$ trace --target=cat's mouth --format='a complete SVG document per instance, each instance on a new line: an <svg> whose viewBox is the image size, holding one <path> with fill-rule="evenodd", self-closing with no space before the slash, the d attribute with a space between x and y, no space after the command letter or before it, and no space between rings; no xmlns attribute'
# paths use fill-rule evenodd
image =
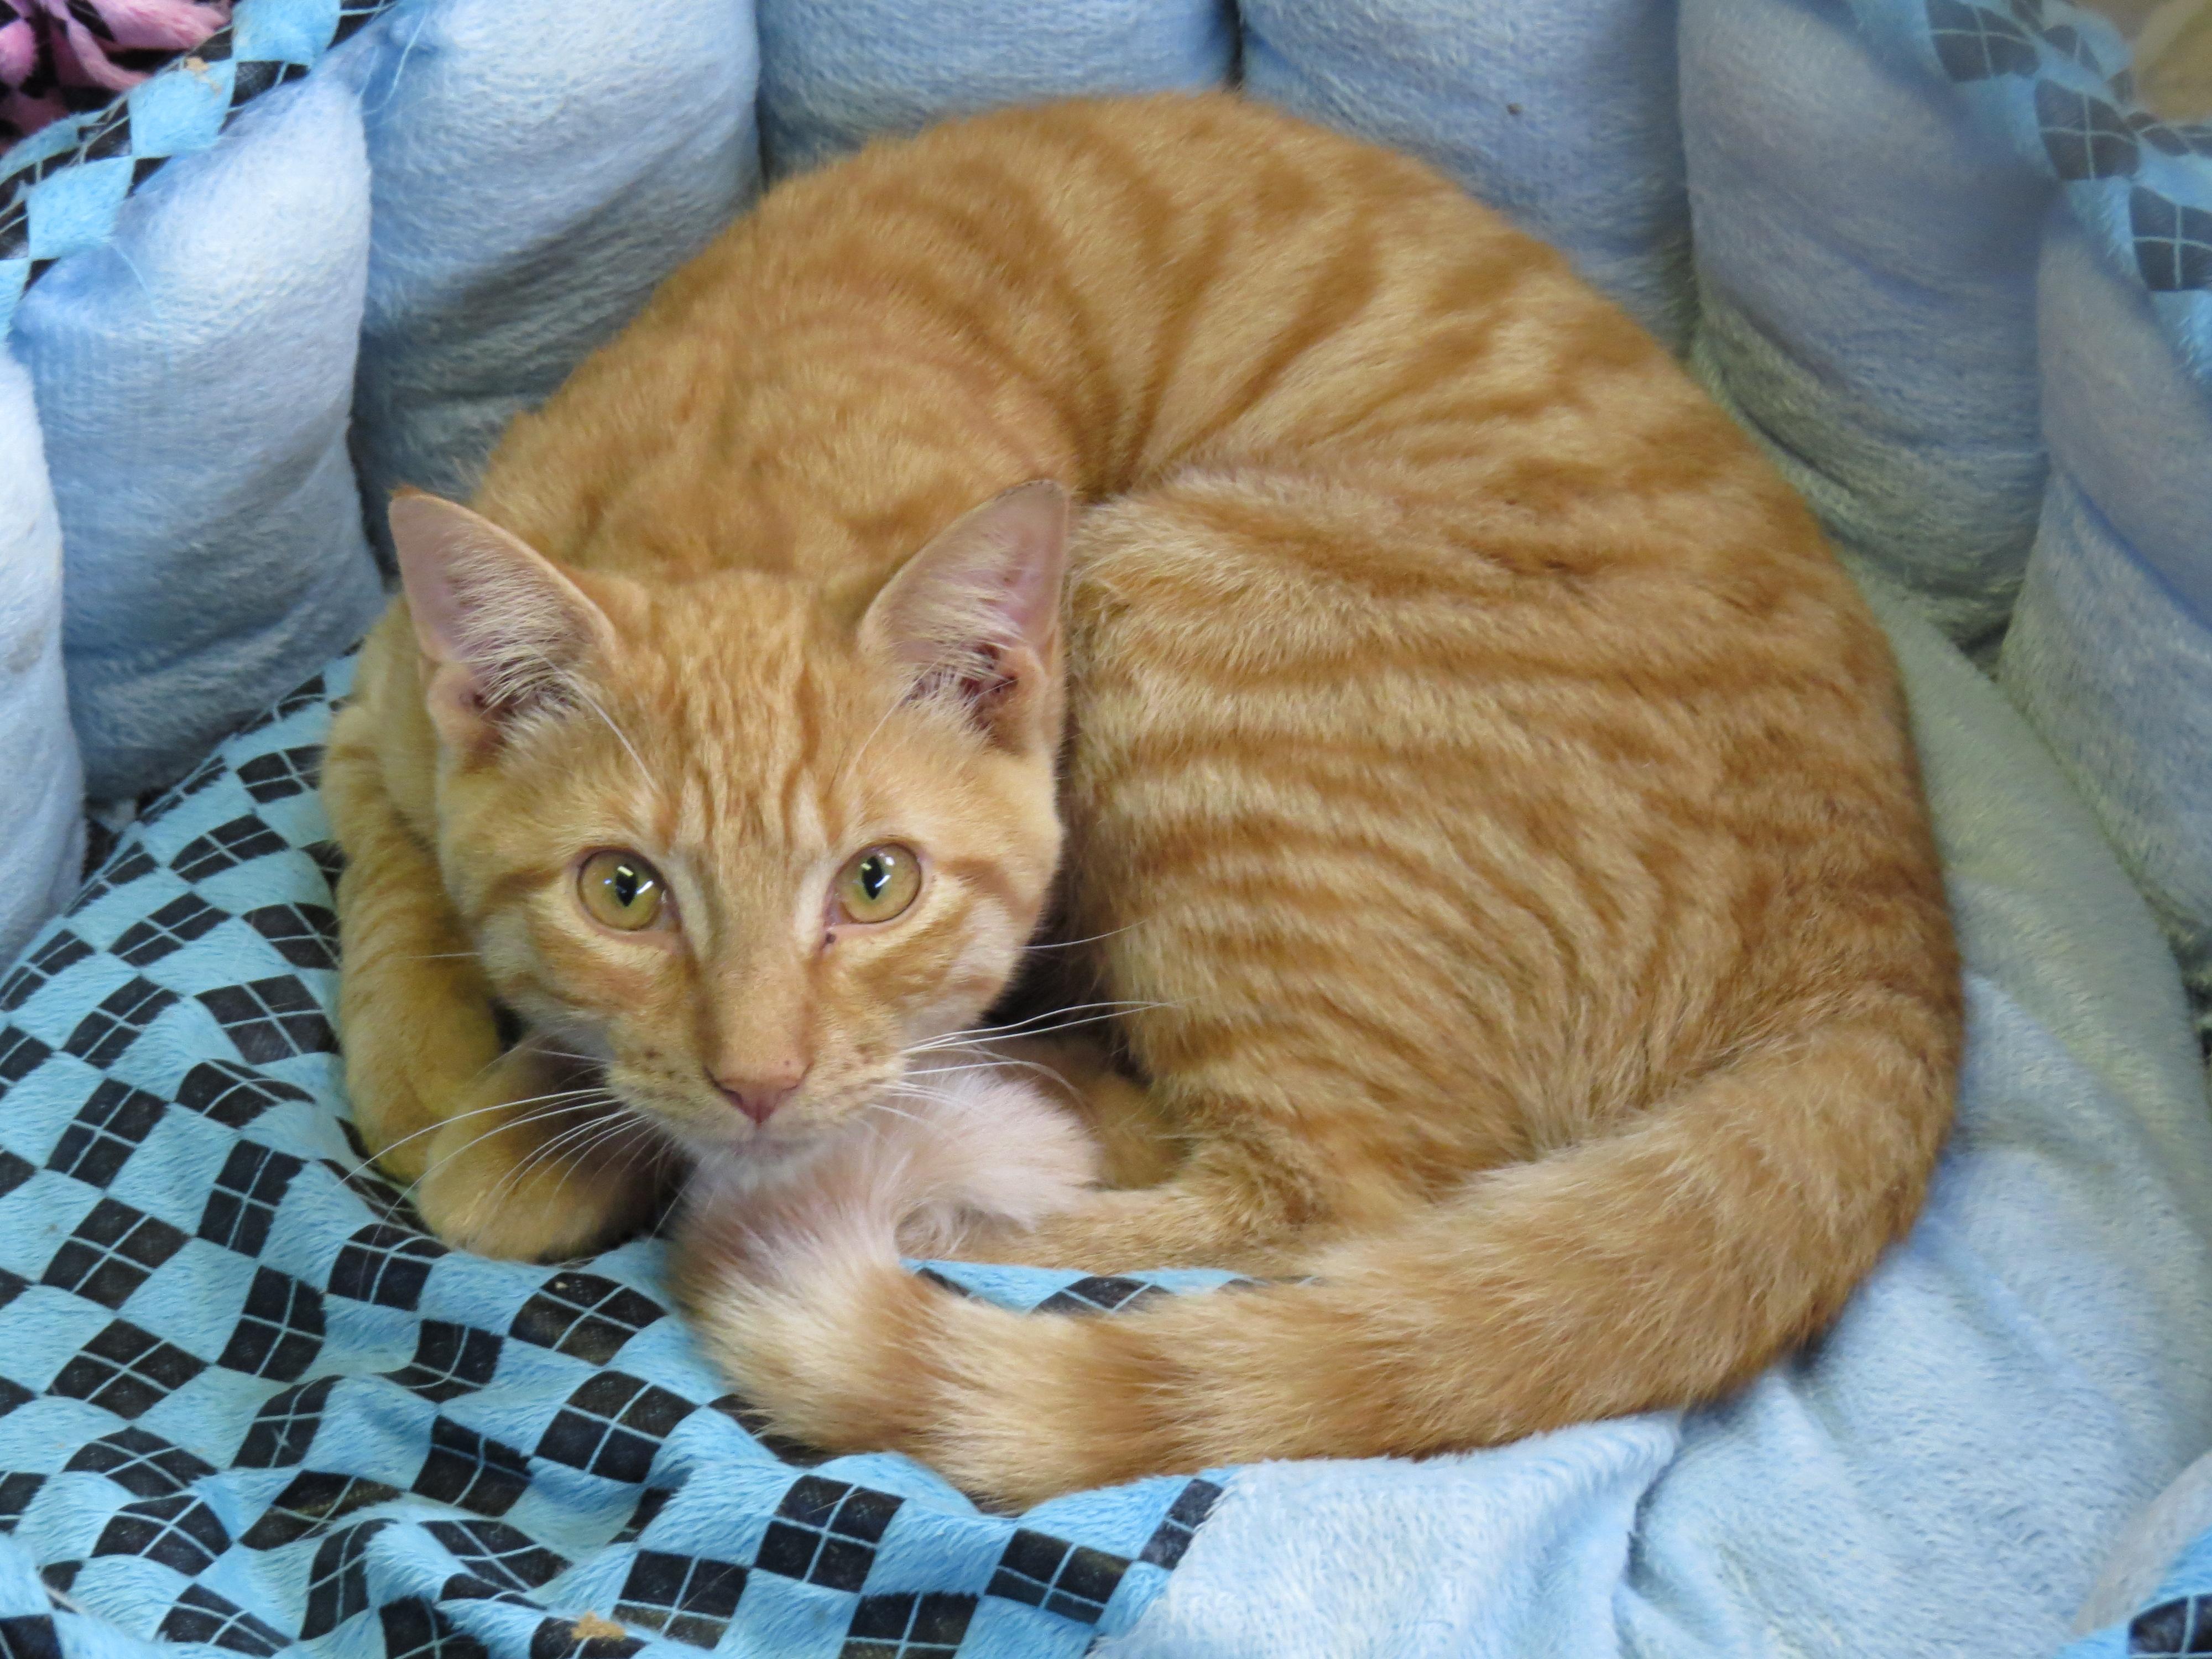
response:
<svg viewBox="0 0 2212 1659"><path fill-rule="evenodd" d="M918 1109L915 1100L901 1098L902 1079L897 1071L863 1066L854 1074L815 1079L757 1121L722 1095L697 1085L665 1055L611 1055L593 1066L599 1086L629 1110L647 1120L694 1164L722 1163L758 1171L787 1169L883 1117L911 1116ZM580 1044L569 1056L581 1062L586 1056Z"/></svg>
<svg viewBox="0 0 2212 1659"><path fill-rule="evenodd" d="M725 1102L704 1100L664 1085L628 1089L620 1079L610 1079L611 1090L651 1118L697 1163L725 1162L764 1170L803 1160L835 1139L851 1121L846 1116L791 1118L781 1111L763 1123L750 1122Z"/></svg>

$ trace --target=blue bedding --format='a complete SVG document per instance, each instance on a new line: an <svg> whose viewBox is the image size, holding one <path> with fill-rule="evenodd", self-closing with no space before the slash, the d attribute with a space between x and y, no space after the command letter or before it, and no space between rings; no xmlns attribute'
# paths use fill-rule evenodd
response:
<svg viewBox="0 0 2212 1659"><path fill-rule="evenodd" d="M0 1001L0 1649L45 1659L175 1641L339 1654L609 1659L647 1641L739 1654L1464 1655L2052 1654L2121 1525L2212 1439L2212 1143L2193 1018L2212 992L2212 131L2154 120L2134 102L2117 38L2057 0L633 0L629 5L495 0L239 0L234 27L112 110L53 126L0 164L0 959L28 950ZM1971 1051L1960 1124L1927 1215L1820 1345L1712 1411L1594 1425L1468 1457L1200 1471L994 1516L896 1458L810 1467L758 1442L668 1316L649 1240L560 1273L438 1253L349 1143L330 1053L326 834L308 782L325 698L283 693L348 646L385 595L379 501L398 481L465 492L494 438L771 177L939 111L1093 88L1211 84L1236 71L1255 95L1419 152L1547 237L1673 345L1802 487L1881 610L1905 667L1967 962ZM76 906L79 786L148 809ZM969 1273L977 1293L1105 1316L1129 1285Z"/></svg>
<svg viewBox="0 0 2212 1659"><path fill-rule="evenodd" d="M2177 979L2142 903L2033 738L1957 652L1870 577L1905 664L1968 964L1972 1043L1962 1115L1927 1216L1820 1346L1711 1412L1599 1424L1469 1456L1188 1472L997 1516L902 1457L820 1458L760 1437L669 1313L653 1239L564 1269L492 1262L441 1249L368 1168L344 1121L332 1029L334 853L313 786L330 709L350 663L286 699L155 802L0 992L0 1627L14 1652L114 1653L149 1640L475 1659L625 1659L648 1642L757 1656L1127 1655L1765 1654L1780 1643L1845 1653L2050 1652L2087 1584L2102 1539L2203 1440L2212 1420L2212 1139ZM1048 1316L1108 1316L1139 1283L1024 1270L945 1268L969 1290ZM1177 1274L1163 1287L1197 1294L1217 1275Z"/></svg>
<svg viewBox="0 0 2212 1659"><path fill-rule="evenodd" d="M443 1250L368 1166L343 1119L330 1010L334 981L333 853L313 785L343 662L235 738L157 803L0 990L0 1647L22 1659L56 1637L69 1653L197 1642L260 1656L305 1641L337 1651L624 1659L645 1648L798 1655L1069 1656L1130 1626L1158 1595L1220 1490L1210 1480L1172 1476L1010 1516L987 1515L926 1470L895 1456L836 1459L762 1442L666 1308L658 1242L640 1241L569 1269L494 1262ZM1109 1305L1127 1286L1066 1274L999 1274L991 1287L1020 1304Z"/></svg>

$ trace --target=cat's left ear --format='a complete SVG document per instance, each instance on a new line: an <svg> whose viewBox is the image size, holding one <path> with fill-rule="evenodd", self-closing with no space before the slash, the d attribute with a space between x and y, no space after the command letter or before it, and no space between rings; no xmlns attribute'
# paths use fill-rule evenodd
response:
<svg viewBox="0 0 2212 1659"><path fill-rule="evenodd" d="M1016 750L1057 746L1061 706L1062 640L1060 611L1070 511L1066 493L1057 483L1044 479L1010 489L962 516L917 552L875 598L860 624L861 644L910 677L911 696L957 699L979 728L1001 745Z"/></svg>
<svg viewBox="0 0 2212 1659"><path fill-rule="evenodd" d="M426 702L434 725L446 742L469 751L483 749L534 714L575 712L581 702L579 676L586 660L611 643L612 628L601 608L557 568L511 533L465 507L419 491L402 489L391 502L389 519L414 631L427 667Z"/></svg>

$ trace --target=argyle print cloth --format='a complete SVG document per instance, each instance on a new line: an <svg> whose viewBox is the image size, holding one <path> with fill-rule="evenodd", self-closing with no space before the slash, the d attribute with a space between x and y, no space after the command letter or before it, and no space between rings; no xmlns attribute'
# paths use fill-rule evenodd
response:
<svg viewBox="0 0 2212 1659"><path fill-rule="evenodd" d="M0 991L0 1654L14 1659L151 1651L149 1643L192 1643L265 1656L292 1647L392 1659L610 1659L701 1651L871 1659L1073 1654L1131 1625L1159 1591L1221 1489L1215 1480L1170 1478L1055 1501L1020 1517L987 1514L926 1469L895 1455L825 1459L755 1432L755 1415L718 1382L667 1305L651 1238L565 1268L491 1261L442 1248L369 1167L343 1116L333 1024L336 857L315 792L319 747L347 661L243 732L150 808ZM1097 1317L1158 1287L1137 1281L980 1268L975 1293Z"/></svg>

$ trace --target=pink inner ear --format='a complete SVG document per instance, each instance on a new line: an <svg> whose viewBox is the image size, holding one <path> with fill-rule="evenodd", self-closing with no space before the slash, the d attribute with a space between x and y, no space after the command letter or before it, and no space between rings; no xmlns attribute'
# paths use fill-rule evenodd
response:
<svg viewBox="0 0 2212 1659"><path fill-rule="evenodd" d="M921 697L952 693L980 714L986 714L1017 687L1019 677L1004 670L1005 653L1000 647L987 645L969 649L957 664L924 672L915 681L908 696Z"/></svg>
<svg viewBox="0 0 2212 1659"><path fill-rule="evenodd" d="M452 713L492 722L555 698L588 652L612 635L603 611L561 571L517 538L465 507L410 490L395 496L389 518L419 648L438 669L439 699Z"/></svg>
<svg viewBox="0 0 2212 1659"><path fill-rule="evenodd" d="M1011 489L984 506L976 531L1000 550L995 574L998 590L992 603L1009 635L1035 647L1047 645L1057 630L1068 531L1068 501L1064 489L1052 481L1041 481Z"/></svg>
<svg viewBox="0 0 2212 1659"><path fill-rule="evenodd" d="M970 697L988 697L1015 679L1012 659L1025 653L1042 665L1056 658L1068 514L1066 495L1055 482L1040 481L1011 489L963 516L919 551L878 596L862 625L863 637L900 659L924 666L923 685L941 687L956 681Z"/></svg>
<svg viewBox="0 0 2212 1659"><path fill-rule="evenodd" d="M423 655L438 663L465 663L469 657L469 618L473 610L462 573L465 567L498 552L496 528L459 505L410 489L396 495L387 514L410 612Z"/></svg>

